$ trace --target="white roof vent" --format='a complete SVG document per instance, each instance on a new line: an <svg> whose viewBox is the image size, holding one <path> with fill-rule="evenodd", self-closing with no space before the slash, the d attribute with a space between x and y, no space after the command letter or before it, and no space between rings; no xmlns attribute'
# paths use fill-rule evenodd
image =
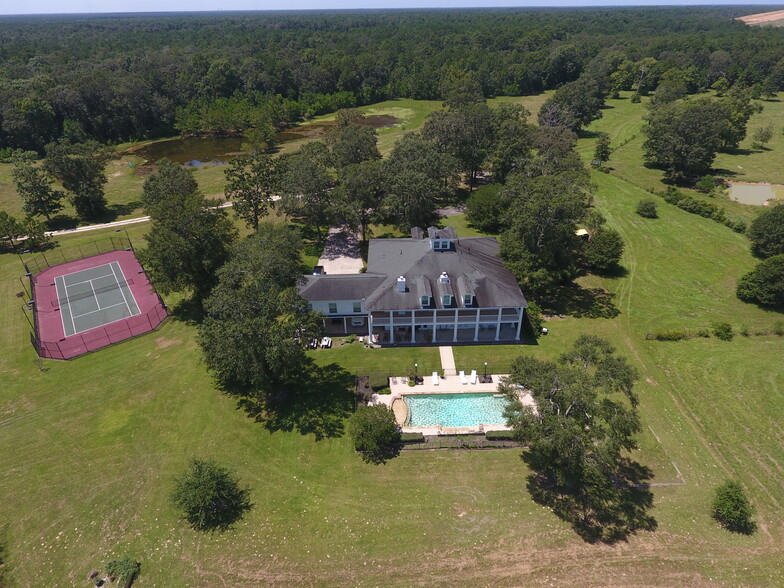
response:
<svg viewBox="0 0 784 588"><path fill-rule="evenodd" d="M447 273L443 271L439 278L439 282L443 283L447 283L449 282L449 278Z"/></svg>
<svg viewBox="0 0 784 588"><path fill-rule="evenodd" d="M406 292L406 280L404 276L400 276L397 280L397 291L400 292Z"/></svg>

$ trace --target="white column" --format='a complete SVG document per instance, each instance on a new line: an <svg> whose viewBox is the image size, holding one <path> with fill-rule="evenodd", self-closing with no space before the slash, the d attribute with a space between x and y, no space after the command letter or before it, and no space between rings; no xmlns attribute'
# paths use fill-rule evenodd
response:
<svg viewBox="0 0 784 588"><path fill-rule="evenodd" d="M496 332L495 341L499 341L500 339L501 317L502 319L502 308L499 308L498 311Z"/></svg>
<svg viewBox="0 0 784 588"><path fill-rule="evenodd" d="M411 344L416 343L415 335L416 331L416 311L411 309Z"/></svg>
<svg viewBox="0 0 784 588"><path fill-rule="evenodd" d="M394 330L394 320L393 313L392 311L388 311L389 317L389 322L390 344L394 345L395 341Z"/></svg>
<svg viewBox="0 0 784 588"><path fill-rule="evenodd" d="M457 342L458 324L458 309L455 309L454 314L454 319L453 338L453 342Z"/></svg>
<svg viewBox="0 0 784 588"><path fill-rule="evenodd" d="M475 325L474 342L478 342L479 327L480 321L479 323L480 311L479 309L476 310L475 321Z"/></svg>
<svg viewBox="0 0 784 588"><path fill-rule="evenodd" d="M524 308L521 307L519 310L519 317L516 335L516 339L519 340L520 338L521 330L521 326L523 321L524 313Z"/></svg>
<svg viewBox="0 0 784 588"><path fill-rule="evenodd" d="M373 343L372 336L373 332L372 319L372 312L368 312L367 316L368 328L368 339L369 337L368 343Z"/></svg>
<svg viewBox="0 0 784 588"><path fill-rule="evenodd" d="M437 338L437 310L433 309L433 318L432 337L432 341L433 343L437 343L436 336Z"/></svg>

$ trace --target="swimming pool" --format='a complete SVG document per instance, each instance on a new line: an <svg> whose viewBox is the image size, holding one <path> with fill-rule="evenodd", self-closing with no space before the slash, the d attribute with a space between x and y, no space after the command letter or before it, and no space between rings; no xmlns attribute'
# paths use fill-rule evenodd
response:
<svg viewBox="0 0 784 588"><path fill-rule="evenodd" d="M504 424L503 411L506 404L506 398L489 393L458 393L454 394L423 394L405 395L404 399L409 409L409 421L407 425L411 427L419 427L440 425L444 427L474 427L480 424Z"/></svg>

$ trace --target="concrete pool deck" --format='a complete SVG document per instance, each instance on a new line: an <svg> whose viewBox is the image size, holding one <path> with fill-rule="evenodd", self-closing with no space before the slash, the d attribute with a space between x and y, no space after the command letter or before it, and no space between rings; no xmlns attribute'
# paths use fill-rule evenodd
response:
<svg viewBox="0 0 784 588"><path fill-rule="evenodd" d="M434 426L416 427L405 426L405 422L408 415L408 409L403 397L407 395L432 394L498 393L498 387L501 382L509 374L492 374L492 383L462 384L460 377L456 375L452 376L448 375L439 379L438 385L434 385L431 376L424 376L424 383L414 386L408 386L408 377L394 377L389 379L391 394L373 394L370 405L384 404L393 411L402 432L407 433L421 433L428 436L470 434L480 434L489 431L511 430L506 424L480 424L468 427L446 427L438 425ZM526 406L535 407L535 403L529 392L521 389L519 393L520 401Z"/></svg>

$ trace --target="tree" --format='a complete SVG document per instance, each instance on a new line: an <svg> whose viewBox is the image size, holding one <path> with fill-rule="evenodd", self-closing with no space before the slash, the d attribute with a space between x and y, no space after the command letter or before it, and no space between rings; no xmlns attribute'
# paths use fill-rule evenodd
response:
<svg viewBox="0 0 784 588"><path fill-rule="evenodd" d="M355 450L362 453L362 458L365 462L378 464L383 463L394 454L395 446L400 440L400 433L393 412L383 404L371 406L362 406L350 417L347 427L348 432L354 442Z"/></svg>
<svg viewBox="0 0 784 588"><path fill-rule="evenodd" d="M238 217L245 221L246 225L254 231L258 230L260 219L268 214L268 208L274 206L273 197L278 190L279 184L279 177L277 161L268 155L262 154L255 154L250 156L232 159L224 172L226 179L225 194L226 198L233 201L233 210Z"/></svg>
<svg viewBox="0 0 784 588"><path fill-rule="evenodd" d="M377 131L371 127L351 124L341 130L332 145L332 154L335 167L342 168L369 160L375 160L382 159L377 147Z"/></svg>
<svg viewBox="0 0 784 588"><path fill-rule="evenodd" d="M636 210L637 214L645 218L658 218L656 203L651 199L643 199L637 204Z"/></svg>
<svg viewBox="0 0 784 588"><path fill-rule="evenodd" d="M747 235L752 243L751 250L754 255L763 259L776 255L784 254L784 204L765 208L750 224L747 231Z"/></svg>
<svg viewBox="0 0 784 588"><path fill-rule="evenodd" d="M752 534L756 529L756 525L752 518L754 510L747 498L741 485L737 481L727 480L717 487L711 507L712 516L723 526L730 531L746 534Z"/></svg>
<svg viewBox="0 0 784 588"><path fill-rule="evenodd" d="M704 174L709 171L718 150L722 147L724 134L728 123L725 108L718 102L709 98L702 98L694 100L670 103L658 106L649 111L643 131L647 137L643 145L645 161L664 170L667 179L678 180Z"/></svg>
<svg viewBox="0 0 784 588"><path fill-rule="evenodd" d="M606 163L609 159L611 154L610 145L610 136L606 133L599 133L599 135L592 160L602 163Z"/></svg>
<svg viewBox="0 0 784 588"><path fill-rule="evenodd" d="M600 273L605 273L613 271L617 269L624 250L624 243L620 233L612 229L607 229L603 228L593 234L591 238L585 246L584 255L585 261L589 267Z"/></svg>
<svg viewBox="0 0 784 588"><path fill-rule="evenodd" d="M523 170L531 159L536 128L526 120L530 113L520 105L506 103L502 103L492 109L492 122L495 139L493 146L488 151L487 162L493 174L493 181L500 184L505 183L508 176L516 170Z"/></svg>
<svg viewBox="0 0 784 588"><path fill-rule="evenodd" d="M491 233L495 233L499 231L503 224L503 211L499 194L502 186L498 184L490 184L481 186L474 191L466 202L466 217L472 226L484 232Z"/></svg>
<svg viewBox="0 0 784 588"><path fill-rule="evenodd" d="M711 175L705 175L695 184L695 188L702 193L709 194L713 193L719 185L719 183L715 177Z"/></svg>
<svg viewBox="0 0 784 588"><path fill-rule="evenodd" d="M173 506L181 511L183 518L198 531L227 530L253 507L249 499L250 489L241 487L238 479L226 468L211 460L202 460L193 458L189 462L186 470L175 481L175 487L170 497Z"/></svg>
<svg viewBox="0 0 784 588"><path fill-rule="evenodd" d="M296 392L306 364L305 348L308 343L321 335L323 325L319 314L308 309L308 302L297 293L296 286L302 278L301 254L302 246L298 234L283 224L263 223L254 235L240 242L234 247L230 258L218 273L218 283L205 305L206 316L199 328L199 341L205 363L220 385L229 390L282 395L290 391Z"/></svg>
<svg viewBox="0 0 784 588"><path fill-rule="evenodd" d="M751 271L744 275L739 281L736 291L737 295L741 300L771 307L784 307L784 254L778 254L763 260Z"/></svg>
<svg viewBox="0 0 784 588"><path fill-rule="evenodd" d="M641 429L634 401L626 403L613 397L620 391L633 399L633 385L639 374L626 362L618 360L611 345L598 337L582 335L557 363L539 360L529 356L521 357L514 362L509 378L501 387L509 400L505 415L518 441L528 446L522 457L540 480L533 487L552 490L573 499L581 527L604 523L602 514L611 502L620 501L618 483L627 464L623 454L637 447L635 436ZM641 520L625 520L631 513L620 507L612 524L637 525ZM527 389L533 397L535 408L523 405L518 396L521 387Z"/></svg>
<svg viewBox="0 0 784 588"><path fill-rule="evenodd" d="M598 83L592 77L583 75L575 81L565 84L556 90L555 94L544 103L540 111L539 123L543 126L565 126L576 132L601 116L601 110L604 106L604 96Z"/></svg>
<svg viewBox="0 0 784 588"><path fill-rule="evenodd" d="M23 211L30 216L44 216L49 222L52 215L60 211L63 207L61 202L64 196L64 192L50 188L54 178L44 170L33 165L31 161L20 158L15 160L11 175L17 191L23 202Z"/></svg>
<svg viewBox="0 0 784 588"><path fill-rule="evenodd" d="M753 114L761 112L763 107L752 99L752 89L737 85L732 87L725 97L718 102L724 109L725 124L721 136L721 150L737 149L746 134L748 121Z"/></svg>
<svg viewBox="0 0 784 588"><path fill-rule="evenodd" d="M762 127L756 129L752 136L753 141L752 146L755 149L763 149L768 142L773 138L773 129L772 122Z"/></svg>
<svg viewBox="0 0 784 588"><path fill-rule="evenodd" d="M191 291L199 309L217 281L217 271L228 258L230 246L237 236L237 231L224 209L217 208L221 201L205 199L198 191L186 193L179 189L169 192L167 186L157 179L148 178L145 200L151 203L146 209L151 219L151 231L145 236L148 246L139 255L157 289L164 294L179 291ZM180 187L189 185L186 176L181 176ZM167 171L172 172L174 168L168 167Z"/></svg>
<svg viewBox="0 0 784 588"><path fill-rule="evenodd" d="M305 220L306 224L315 230L320 241L322 237L322 228L331 222L331 192L334 182L328 168L330 154L325 144L321 142L313 142L306 145L298 152L281 160L281 173L282 207L287 214L300 216Z"/></svg>
<svg viewBox="0 0 784 588"><path fill-rule="evenodd" d="M551 288L571 278L580 244L575 234L578 224L587 214L588 186L587 176L584 172L565 172L555 175L532 177L516 174L511 177L499 195L506 210L508 228L501 236L500 255L517 279L533 294L544 294Z"/></svg>
<svg viewBox="0 0 784 588"><path fill-rule="evenodd" d="M358 230L364 242L367 238L370 224L379 216L384 194L383 186L384 182L383 169L383 163L377 160L367 160L358 164L350 165L340 170L338 187L335 191L334 206L336 215L344 221L353 230Z"/></svg>
<svg viewBox="0 0 784 588"><path fill-rule="evenodd" d="M5 211L0 210L0 239L7 242L11 249L14 249L16 245L15 241L23 234L23 230L20 226L19 222Z"/></svg>
<svg viewBox="0 0 784 588"><path fill-rule="evenodd" d="M46 156L42 169L62 182L63 187L69 192L69 197L78 214L82 218L90 220L98 219L106 210L106 200L103 186L108 182L104 170L109 158L109 150L96 141L74 144L61 140L46 146Z"/></svg>
<svg viewBox="0 0 784 588"><path fill-rule="evenodd" d="M52 246L52 238L46 235L46 227L43 223L31 216L26 216L19 224L19 228L20 234L26 236L25 243L25 247L33 251L47 249Z"/></svg>
<svg viewBox="0 0 784 588"><path fill-rule="evenodd" d="M412 226L428 227L437 221L437 199L451 194L454 188L456 164L453 157L440 153L435 144L416 133L408 133L398 140L389 156L383 163L385 196L383 201L384 213L391 223L403 232L409 232Z"/></svg>
<svg viewBox="0 0 784 588"><path fill-rule="evenodd" d="M198 185L191 171L182 166L165 158L156 162L156 173L147 177L143 185L141 201L144 208L149 215L151 210L158 202L174 197L185 197L198 191Z"/></svg>

